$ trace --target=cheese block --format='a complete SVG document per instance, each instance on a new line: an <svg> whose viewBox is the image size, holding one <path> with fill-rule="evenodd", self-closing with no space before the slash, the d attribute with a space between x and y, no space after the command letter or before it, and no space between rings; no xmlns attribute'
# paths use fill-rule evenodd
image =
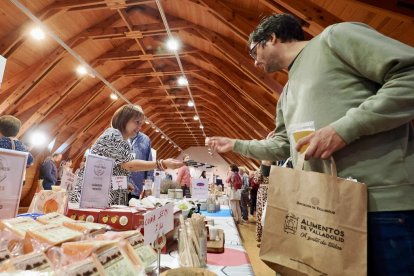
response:
<svg viewBox="0 0 414 276"><path fill-rule="evenodd" d="M6 229L10 230L19 236L23 238L24 238L27 230L30 229L43 225L29 217L16 217L18 218L7 219L0 221L0 229Z"/></svg>
<svg viewBox="0 0 414 276"><path fill-rule="evenodd" d="M52 213L51 213L38 217L37 220L38 221L43 224L48 224L52 223L54 224L58 224L62 225L64 221L65 222L69 222L73 221L73 220L61 214L54 212Z"/></svg>
<svg viewBox="0 0 414 276"><path fill-rule="evenodd" d="M0 249L0 264L5 261L9 260L12 257L10 252L7 248L4 248Z"/></svg>
<svg viewBox="0 0 414 276"><path fill-rule="evenodd" d="M10 259L11 260L5 262L7 263L2 266L5 272L21 271L27 271L27 270L43 272L52 272L53 270L51 263L43 252L36 252Z"/></svg>
<svg viewBox="0 0 414 276"><path fill-rule="evenodd" d="M25 253L32 252L35 248L38 250L45 250L52 246L60 244L64 242L78 240L83 236L82 233L73 230L58 224L47 224L28 230L25 237L24 248Z"/></svg>
<svg viewBox="0 0 414 276"><path fill-rule="evenodd" d="M144 245L144 238L139 231L130 231L132 235L128 235L125 239L128 243L129 246L126 246L126 251L133 262L138 265L143 266L146 268L157 260L157 254L153 248L149 245Z"/></svg>
<svg viewBox="0 0 414 276"><path fill-rule="evenodd" d="M96 223L83 221L76 221L72 220L63 222L63 223L64 226L74 230L77 231L84 233L88 233L103 230L101 231L105 231L109 228L107 227L109 226Z"/></svg>
<svg viewBox="0 0 414 276"><path fill-rule="evenodd" d="M100 250L93 254L94 259L101 264L102 267L100 271L101 275L114 276L131 276L138 275L138 268L134 266L130 259L129 259L127 254L118 246L114 246L109 248L104 248Z"/></svg>
<svg viewBox="0 0 414 276"><path fill-rule="evenodd" d="M101 248L106 247L113 247L118 241L106 240L85 240L87 241L69 242L63 243L61 247L62 252L69 261L79 261L84 259L88 257L95 251Z"/></svg>
<svg viewBox="0 0 414 276"><path fill-rule="evenodd" d="M96 262L93 258L90 257L83 260L79 262L75 262L75 263L65 267L58 273L58 275L63 276L77 276L81 275L96 276L100 275L98 267L100 267L100 264Z"/></svg>

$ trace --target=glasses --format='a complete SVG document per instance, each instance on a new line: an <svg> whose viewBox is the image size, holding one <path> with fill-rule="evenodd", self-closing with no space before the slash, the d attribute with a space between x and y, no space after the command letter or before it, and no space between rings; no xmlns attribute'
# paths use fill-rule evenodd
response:
<svg viewBox="0 0 414 276"><path fill-rule="evenodd" d="M249 52L250 56L255 60L257 59L257 49L256 49L260 42L261 43L263 40L259 41L249 50Z"/></svg>

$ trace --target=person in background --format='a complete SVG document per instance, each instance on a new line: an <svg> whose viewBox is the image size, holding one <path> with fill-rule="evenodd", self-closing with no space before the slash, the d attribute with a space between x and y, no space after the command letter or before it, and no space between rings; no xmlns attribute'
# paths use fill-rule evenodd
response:
<svg viewBox="0 0 414 276"><path fill-rule="evenodd" d="M330 156L335 159L338 176L344 178L351 177L368 186L368 270L370 275L406 275L414 270L413 241L414 237L414 127L412 123L414 116L414 48L381 34L365 24L345 22L329 26L311 40L306 41L300 22L290 14L277 14L264 18L249 37L249 51L256 65L267 73L273 73L280 70L287 70L289 78L278 101L276 119L276 131L272 139L246 141L221 137L209 138L208 146L219 152L233 151L252 158L275 161L286 159L291 155L295 165L300 151L305 151L305 170L330 174ZM292 134L300 130L305 125L315 130L305 137L295 140Z"/></svg>
<svg viewBox="0 0 414 276"><path fill-rule="evenodd" d="M242 220L243 224L248 222L248 208L249 200L250 184L249 179L248 172L245 167L239 167L239 174L242 180L241 197L240 204L241 208Z"/></svg>
<svg viewBox="0 0 414 276"><path fill-rule="evenodd" d="M79 165L79 168L75 170L74 174L77 175L78 175L79 171L83 168L84 168L84 167L86 163L86 157L85 155L82 159L82 160Z"/></svg>
<svg viewBox="0 0 414 276"><path fill-rule="evenodd" d="M258 182L257 184L254 177L255 173L254 171L250 171L249 177L250 187L250 215L253 216L256 210L257 202L257 195L259 186Z"/></svg>
<svg viewBox="0 0 414 276"><path fill-rule="evenodd" d="M182 166L178 171L178 173L176 182L180 184L180 185L183 190L183 195L185 195L187 190L189 190L191 186L191 176L189 168L186 164L185 166ZM190 160L190 156L187 154L186 153L183 157L183 159L184 163Z"/></svg>
<svg viewBox="0 0 414 276"><path fill-rule="evenodd" d="M68 159L60 162L59 173L59 178L58 176L59 182L62 178L62 176L64 171L68 171L72 172L72 163L73 165L72 159Z"/></svg>
<svg viewBox="0 0 414 276"><path fill-rule="evenodd" d="M53 186L57 184L58 180L58 173L57 164L59 164L62 159L62 154L58 153L54 153L53 155L46 158L43 162L40 169L40 178L44 180L43 181L42 185L44 190L51 190Z"/></svg>
<svg viewBox="0 0 414 276"><path fill-rule="evenodd" d="M263 213L267 200L267 194L269 181L269 177L270 167L273 163L269 161L262 161L261 168L254 172L254 181L259 187L257 191L257 200L256 223L256 240L258 243L257 247L260 247L261 237L262 237L263 227L261 222Z"/></svg>
<svg viewBox="0 0 414 276"><path fill-rule="evenodd" d="M230 192L229 199L230 203L230 207L232 211L233 217L236 223L240 224L243 223L242 218L240 204L240 198L235 197L233 196L237 193L237 189L235 187L235 183L239 181L242 182L242 180L239 174L239 169L236 164L232 164L229 169L226 180L225 182L229 184Z"/></svg>
<svg viewBox="0 0 414 276"><path fill-rule="evenodd" d="M111 127L105 130L95 143L91 147L90 153L114 159L115 163L113 170L113 176L125 176L129 177L131 171L146 171L156 169L162 170L167 168L176 169L184 165L182 162L172 159L152 161L147 161L135 159L132 153L132 149L128 139L136 136L144 122L144 114L142 108L138 105L128 104L119 108L114 114L111 121ZM117 189L112 186L108 201L110 205L120 204L125 205L129 204L127 196L128 190L124 189ZM79 202L80 198L84 173L84 168L79 171L77 182L75 188L70 195L70 202ZM132 191L135 187L129 183L127 188Z"/></svg>
<svg viewBox="0 0 414 276"><path fill-rule="evenodd" d="M13 116L9 115L0 116L0 148L14 150L23 152L27 152L29 153L27 161L27 167L33 165L34 159L28 148L20 141L15 138L20 130L21 125L21 121L17 118Z"/></svg>
<svg viewBox="0 0 414 276"><path fill-rule="evenodd" d="M206 179L207 178L206 175L206 171L202 171L202 174L201 172L200 178L202 178Z"/></svg>
<svg viewBox="0 0 414 276"><path fill-rule="evenodd" d="M135 159L143 160L148 161L152 161L151 144L150 138L145 134L141 132L138 132L137 135L130 139L132 147L132 151L135 155ZM146 171L133 172L131 173L130 180L135 187L134 191L128 194L128 201L132 198L139 199L143 189L144 181L148 179L154 181L154 170L150 170Z"/></svg>

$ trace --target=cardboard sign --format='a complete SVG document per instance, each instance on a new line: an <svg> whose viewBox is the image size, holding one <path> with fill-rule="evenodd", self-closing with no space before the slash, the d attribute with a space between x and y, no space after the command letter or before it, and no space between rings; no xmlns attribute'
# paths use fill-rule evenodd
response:
<svg viewBox="0 0 414 276"><path fill-rule="evenodd" d="M154 242L156 238L160 235L165 234L174 229L173 220L174 203L169 203L164 206L158 208L153 211L145 213L144 216L144 244L146 245Z"/></svg>
<svg viewBox="0 0 414 276"><path fill-rule="evenodd" d="M75 174L68 170L63 170L63 172L61 180L61 188L66 190L68 191L72 191L76 184L77 178L77 177Z"/></svg>
<svg viewBox="0 0 414 276"><path fill-rule="evenodd" d="M24 152L17 151L4 149L0 149L0 219L14 218L18 212L19 204L24 177L27 163L28 153Z"/></svg>
<svg viewBox="0 0 414 276"><path fill-rule="evenodd" d="M128 187L127 181L127 177L125 176L114 176L112 177L113 189L127 189Z"/></svg>
<svg viewBox="0 0 414 276"><path fill-rule="evenodd" d="M82 186L80 201L80 208L105 208L109 206L109 195L111 188L112 172L114 164L114 160L109 158L92 154L88 154L86 162L84 176Z"/></svg>
<svg viewBox="0 0 414 276"><path fill-rule="evenodd" d="M208 197L208 180L203 178L199 179L192 179L192 198L197 199L207 199Z"/></svg>
<svg viewBox="0 0 414 276"><path fill-rule="evenodd" d="M160 198L160 193L161 177L159 176L154 176L153 194L156 198Z"/></svg>

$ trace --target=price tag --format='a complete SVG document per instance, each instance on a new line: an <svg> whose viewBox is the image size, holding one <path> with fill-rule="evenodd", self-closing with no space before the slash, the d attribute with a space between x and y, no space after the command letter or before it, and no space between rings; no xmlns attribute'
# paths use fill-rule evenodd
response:
<svg viewBox="0 0 414 276"><path fill-rule="evenodd" d="M0 219L14 218L17 215L23 182L27 163L28 153L24 152L17 151L4 149L0 149Z"/></svg>
<svg viewBox="0 0 414 276"><path fill-rule="evenodd" d="M160 191L161 177L159 176L154 176L153 194L156 198L160 198Z"/></svg>
<svg viewBox="0 0 414 276"><path fill-rule="evenodd" d="M72 191L75 186L77 180L77 176L73 173L68 170L64 170L62 175L61 184L61 188L70 191Z"/></svg>
<svg viewBox="0 0 414 276"><path fill-rule="evenodd" d="M174 229L173 221L173 217L174 203L169 203L165 205L145 214L144 215L144 244L146 245L154 242L157 237L163 234L167 234L169 232Z"/></svg>
<svg viewBox="0 0 414 276"><path fill-rule="evenodd" d="M125 176L114 176L112 177L113 189L127 189L128 187L127 181L127 177Z"/></svg>
<svg viewBox="0 0 414 276"><path fill-rule="evenodd" d="M85 170L82 186L80 202L80 208L105 208L109 206L109 195L111 187L112 173L113 168L114 164L114 160L112 159L97 155L89 154L86 161Z"/></svg>
<svg viewBox="0 0 414 276"><path fill-rule="evenodd" d="M192 179L192 198L197 199L207 199L208 197L208 180L203 178L199 179Z"/></svg>

